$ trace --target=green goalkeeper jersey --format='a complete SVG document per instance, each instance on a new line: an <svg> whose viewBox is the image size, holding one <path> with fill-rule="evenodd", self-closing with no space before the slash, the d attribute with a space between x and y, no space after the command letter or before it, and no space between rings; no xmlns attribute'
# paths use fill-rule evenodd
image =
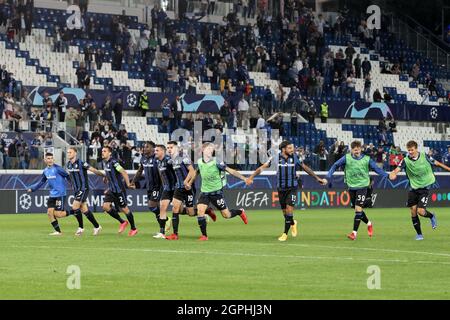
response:
<svg viewBox="0 0 450 320"><path fill-rule="evenodd" d="M218 163L216 158L214 156L210 161L206 162L202 159L199 159L198 164L198 169L200 173L201 179L201 192L206 193L211 193L221 191L226 184L225 171L226 166L224 162Z"/></svg>
<svg viewBox="0 0 450 320"><path fill-rule="evenodd" d="M407 176L409 180L411 188L415 190L417 189L426 188L430 187L436 181L432 167L432 164L434 164L434 159L430 158L424 153L422 151L417 159L412 159L408 156L404 158L404 161L400 165L401 168L405 168Z"/></svg>

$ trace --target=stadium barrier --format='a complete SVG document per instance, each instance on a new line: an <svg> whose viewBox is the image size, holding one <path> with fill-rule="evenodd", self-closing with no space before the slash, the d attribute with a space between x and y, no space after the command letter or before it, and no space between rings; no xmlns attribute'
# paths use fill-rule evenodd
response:
<svg viewBox="0 0 450 320"><path fill-rule="evenodd" d="M48 190L42 190L32 193L26 193L26 187L39 179L40 171L31 174L21 170L10 171L5 174L0 175L0 189L5 189L0 192L0 213L42 213L46 211L46 203L48 196ZM225 196L227 203L230 207L241 207L252 210L263 209L275 209L280 207L276 185L272 185L275 176L273 172L269 172L259 177L255 182L259 181L258 186L247 187L242 183L229 178L228 186L225 190ZM350 204L350 197L342 181L343 172L337 172L333 187L323 187L314 182L310 177L302 173L303 187L298 190L296 208L303 209L347 208ZM384 181L385 185L378 176L374 176L375 184L374 196L375 200L375 207L403 208L406 204L408 186L403 173L397 180L396 184ZM450 205L449 173L436 173L437 181L435 187L431 190L429 203L430 207L446 207ZM147 201L147 194L145 189L127 190L129 207L135 212L148 212ZM91 184L92 188L87 202L93 212L102 212L102 206L105 188L104 184ZM69 189L66 205L71 205L73 201L73 195ZM130 175L134 175L134 171L130 171ZM90 175L90 179L96 176Z"/></svg>

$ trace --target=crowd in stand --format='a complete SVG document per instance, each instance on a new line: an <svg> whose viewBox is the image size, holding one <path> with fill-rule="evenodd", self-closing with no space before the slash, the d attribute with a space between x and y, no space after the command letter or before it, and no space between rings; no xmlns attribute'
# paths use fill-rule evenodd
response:
<svg viewBox="0 0 450 320"><path fill-rule="evenodd" d="M201 120L203 130L212 129L222 131L226 128L256 128L279 129L282 135L298 135L297 131L284 132L282 111L289 113L293 129L301 116L313 123L318 116L325 123L328 117L328 104L316 105L314 98L328 96L354 98L356 79L364 79L364 99L369 102L393 101L388 92L381 93L378 88L372 89L371 65L367 58L362 60L350 43L335 54L325 47L325 33L332 33L336 39L342 39L349 31L347 11L341 11L333 26L321 15L316 16L301 0L284 1L283 15L272 17L261 9L255 10L256 1L245 0L225 17L222 25L202 25L200 32L191 23L186 31L187 41L182 41L175 31L174 23L158 5L151 10L152 21L135 40L128 28L129 20L125 14L113 18L110 26L114 36L106 40L111 41L114 49L112 56L112 70L121 70L124 62L128 64L138 60L142 71L147 72L153 67L158 68L160 76L157 82L164 92L195 93L202 79L209 78L212 86L218 89L226 100L217 115L183 113L183 107L178 99L173 104L163 101L161 132L170 132L178 126L193 131L194 121ZM66 134L62 135L70 144L77 140L87 147L87 160L94 166L99 166L102 146L110 145L126 169L133 169L141 154L141 148L129 145L127 131L122 124L123 102L109 97L98 107L89 94L75 106L69 106L63 92L54 101L45 93L42 107L34 107L25 92L14 100L15 76L8 72L6 66L2 66L0 73L0 116L16 124L9 128L19 131L18 122L22 119L32 120L30 130L37 133L33 143L28 144L19 133L9 146L1 139L0 168L34 168L40 164L42 146L48 145L54 125L64 122ZM299 156L307 162L314 162L313 168L324 170L348 150L342 141L329 147L322 141L313 148L298 148ZM387 133L395 130L395 120L388 123L380 121L378 145L368 145L363 148L379 165L393 165L401 160L401 154L396 146L390 146L388 154L385 150L388 145ZM88 19L79 33L73 34L64 25L58 28L54 38L54 51L68 52L68 43L73 37L101 40L98 21ZM89 71L95 66L98 70L106 60L106 52L87 47L84 52L84 58L76 72L79 88L89 88L90 81ZM249 75L249 71L270 72L274 67L277 71L279 86L274 90L268 86L260 97L255 96ZM12 12L12 19L2 16L0 22L17 26L17 18L24 21L25 31L32 16L33 1L19 1ZM379 49L380 39L378 32L369 30L363 20L358 28L360 40L370 48ZM381 72L397 74L408 72L416 80L420 74L420 62L416 63L411 70L404 70L401 61ZM425 80L431 95L436 93L436 81L429 74ZM241 27L238 18L256 17L256 23ZM204 11L208 14L214 11L214 1L207 1ZM21 26L14 35L22 42ZM242 97L237 101L229 98L236 93ZM448 153L443 156L444 161L450 161ZM161 37L167 39L164 44L158 42ZM287 95L285 87L292 89ZM88 2L80 1L83 6Z"/></svg>

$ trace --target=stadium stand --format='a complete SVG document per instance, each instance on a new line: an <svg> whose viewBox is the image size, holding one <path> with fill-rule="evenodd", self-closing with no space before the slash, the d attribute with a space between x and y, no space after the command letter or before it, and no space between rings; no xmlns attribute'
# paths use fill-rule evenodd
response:
<svg viewBox="0 0 450 320"><path fill-rule="evenodd" d="M14 96L22 108L23 118L28 119L33 112L37 114L35 121L49 120L52 116L42 110L34 112L20 88L31 86L62 88L81 86L77 71L86 67L86 74L91 78L89 85L81 84L84 88L114 91L194 93L201 94L220 94L231 103L231 109L239 109L230 98L233 94L243 94L249 102L256 101L260 112L266 120L279 110L290 114L295 110L302 115L301 100L315 105L317 110L322 101L372 101L375 88L390 96L393 103L440 105L448 104L448 92L436 79L448 78L448 71L405 45L403 41L395 38L386 28L371 34L370 41L363 35L368 32L361 20L350 13L339 14L334 25L316 15L306 6L289 11L291 2L286 2L286 12L297 12L300 17L299 26L291 26L296 17L290 13L283 19L271 19L265 12L260 10L254 27L231 11L223 24L196 21L172 19L155 5L151 14L158 18L150 24L140 22L136 16L117 16L113 14L88 12L83 15L85 30L73 33L65 28L68 15L64 10L26 7L21 9L32 13L32 27L24 37L12 27L18 8L4 4L0 5L10 25L0 35L0 54L4 59L5 69L17 79L2 83L2 88ZM418 133L419 145L430 148L444 154L447 150L447 142L441 142L443 135L431 127L398 125L395 132L369 124L323 123L292 123L287 121L282 123L283 136L304 147L306 155L317 164L317 146L323 141L327 154L338 141L348 145L353 139L360 139L367 145L382 146L387 153L391 144L404 146L412 130ZM146 140L168 141L170 132L177 127L172 118L169 127L157 112L146 118L126 113L120 123L112 123L114 112L102 106L97 114L101 140L118 140L117 149L129 148L139 153L139 145ZM92 101L85 99L80 105L75 125L78 129L75 138L88 146L93 142L94 126L86 127L82 122L92 118L90 113ZM370 87L367 100L363 95L366 83L363 73L353 69L358 55L370 63ZM219 116L214 116L212 121L220 131L230 123L218 124ZM242 118L231 113L231 123L240 123ZM183 126L191 120L183 119Z"/></svg>

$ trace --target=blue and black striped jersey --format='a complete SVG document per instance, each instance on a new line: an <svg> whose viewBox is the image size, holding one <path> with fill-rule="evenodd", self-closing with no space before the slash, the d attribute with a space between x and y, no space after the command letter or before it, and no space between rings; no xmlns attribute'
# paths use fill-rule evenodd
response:
<svg viewBox="0 0 450 320"><path fill-rule="evenodd" d="M143 168L144 175L147 187L147 191L148 190L160 189L161 185L161 180L158 169L157 160L155 156L156 155L149 156L151 157L147 157L143 154L140 164Z"/></svg>
<svg viewBox="0 0 450 320"><path fill-rule="evenodd" d="M297 171L301 170L301 161L296 153L285 158L283 156L280 152L278 156L277 175L277 188L282 189L297 188L298 186L297 175ZM273 159L271 158L268 162L269 166Z"/></svg>
<svg viewBox="0 0 450 320"><path fill-rule="evenodd" d="M125 183L122 176L120 172L124 170L117 160L111 157L109 161L104 161L104 169L107 177L108 183L109 190L115 193L121 193L125 191Z"/></svg>
<svg viewBox="0 0 450 320"><path fill-rule="evenodd" d="M184 187L184 181L188 175L189 171L188 167L192 164L190 159L188 157L182 156L176 156L176 157L169 160L169 164L171 164L176 176L176 188L179 189L183 189Z"/></svg>
<svg viewBox="0 0 450 320"><path fill-rule="evenodd" d="M175 172L171 164L169 164L170 157L167 155L161 160L157 160L158 167L161 180L164 192L165 191L173 191L175 188L176 180L177 180Z"/></svg>
<svg viewBox="0 0 450 320"><path fill-rule="evenodd" d="M66 166L70 176L73 187L75 192L80 191L89 191L88 170L90 168L89 164L77 158L75 162L68 161L67 166Z"/></svg>

